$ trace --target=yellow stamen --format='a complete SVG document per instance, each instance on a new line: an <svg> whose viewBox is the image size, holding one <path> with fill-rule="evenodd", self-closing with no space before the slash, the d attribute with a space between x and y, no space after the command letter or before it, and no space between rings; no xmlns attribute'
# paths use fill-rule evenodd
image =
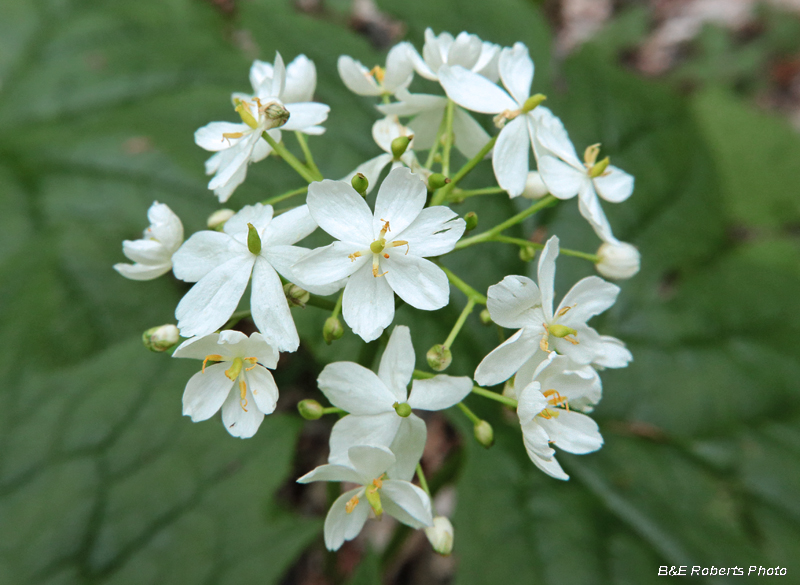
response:
<svg viewBox="0 0 800 585"><path fill-rule="evenodd" d="M358 251L348 255L348 258L352 261L350 262L357 260L355 259L362 256L362 252Z"/></svg>
<svg viewBox="0 0 800 585"><path fill-rule="evenodd" d="M552 389L543 393L544 396L548 398L548 403L554 406L563 406L569 412L569 408L568 399L560 394L557 390Z"/></svg>
<svg viewBox="0 0 800 585"><path fill-rule="evenodd" d="M244 133L240 132L232 132L230 133L223 133L223 137L222 141L228 140L229 144L230 144L230 140L233 139L237 139L242 137Z"/></svg>
<svg viewBox="0 0 800 585"><path fill-rule="evenodd" d="M383 475L382 475L378 478L373 479L372 483L375 488L378 489L382 488L382 481Z"/></svg>
<svg viewBox="0 0 800 585"><path fill-rule="evenodd" d="M600 143L596 143L587 147L584 153L584 161L587 168L590 168L595 165L598 156L600 151Z"/></svg>
<svg viewBox="0 0 800 585"><path fill-rule="evenodd" d="M245 371L249 371L255 368L257 364L258 358L254 357L248 357L243 359L243 361L252 364L250 367L245 368Z"/></svg>
<svg viewBox="0 0 800 585"><path fill-rule="evenodd" d="M385 76L385 70L381 67L376 65L373 69L369 71L369 75L374 77L378 83L383 84Z"/></svg>
<svg viewBox="0 0 800 585"><path fill-rule="evenodd" d="M390 257L388 253L385 253L383 254L384 258L389 259Z"/></svg>
<svg viewBox="0 0 800 585"><path fill-rule="evenodd" d="M210 361L219 362L223 360L222 356L217 354L209 354L211 355L207 355L203 362L202 369L202 373L205 373L206 364Z"/></svg>
<svg viewBox="0 0 800 585"><path fill-rule="evenodd" d="M380 238L383 239L386 233L390 231L391 231L390 226L390 222L382 218L379 220L384 222L384 225L380 233Z"/></svg>
<svg viewBox="0 0 800 585"><path fill-rule="evenodd" d="M248 402L246 398L247 388L246 383L243 379L239 381L240 395L240 403L243 410L247 413L247 407Z"/></svg>
<svg viewBox="0 0 800 585"><path fill-rule="evenodd" d="M575 307L577 305L571 305L573 306L568 306L563 308L558 311L557 316L561 316L565 315L568 311Z"/></svg>
<svg viewBox="0 0 800 585"><path fill-rule="evenodd" d="M510 121L514 119L522 113L522 110L504 110L493 118L494 125L501 130L509 120Z"/></svg>
<svg viewBox="0 0 800 585"><path fill-rule="evenodd" d="M559 414L557 410L555 410L546 408L540 412L539 415L540 416L545 419L550 420L554 418L557 418Z"/></svg>
<svg viewBox="0 0 800 585"><path fill-rule="evenodd" d="M345 509L346 507L346 513L348 514L352 513L352 512L358 504L359 503L359 499L357 495L354 495L346 504Z"/></svg>
<svg viewBox="0 0 800 585"><path fill-rule="evenodd" d="M406 246L407 248L406 252L404 253L407 255L410 249L410 245L407 241L399 240L397 241L391 242L390 247L397 247Z"/></svg>
<svg viewBox="0 0 800 585"><path fill-rule="evenodd" d="M545 331L545 333L542 337L539 344L541 350L547 352L549 351L549 329L546 323L542 323L543 327Z"/></svg>
<svg viewBox="0 0 800 585"><path fill-rule="evenodd" d="M379 257L377 254L373 256L373 261L372 272L374 277L379 277L385 275L388 271L380 273Z"/></svg>

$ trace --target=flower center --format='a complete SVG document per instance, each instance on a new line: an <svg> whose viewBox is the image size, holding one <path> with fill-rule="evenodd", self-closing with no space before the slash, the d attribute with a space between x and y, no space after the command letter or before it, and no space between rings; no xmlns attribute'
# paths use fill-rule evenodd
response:
<svg viewBox="0 0 800 585"><path fill-rule="evenodd" d="M251 371L257 364L258 357L237 357L232 360L231 365L224 373L231 381L235 381L240 378L238 383L240 392L240 402L243 410L247 412L247 406L248 402L246 398L247 386L244 377L240 377L242 371ZM209 354L204 359L201 373L205 373L206 364L210 361L216 362L220 362L224 360L223 356L216 354ZM244 367L245 362L251 365L249 367Z"/></svg>
<svg viewBox="0 0 800 585"><path fill-rule="evenodd" d="M384 225L377 239L371 243L368 250L354 252L347 257L352 261L366 254L373 254L372 268L373 276L377 278L386 274L386 272L380 273L380 256L382 255L385 259L389 259L390 255L386 250L390 248L405 246L407 247L405 254L407 254L410 248L408 242L404 240L397 240L387 244L385 234L390 231L390 222L383 219Z"/></svg>
<svg viewBox="0 0 800 585"><path fill-rule="evenodd" d="M374 78L378 84L382 86L384 81L385 75L385 69L377 65L367 73Z"/></svg>
<svg viewBox="0 0 800 585"><path fill-rule="evenodd" d="M578 331L572 328L558 323L554 323L548 326L546 323L542 323L545 332L540 341L540 348L544 351L549 351L549 337L551 336L564 339L574 345L578 345L579 341L573 336L577 336ZM559 316L563 315L570 307L568 307L559 312Z"/></svg>
<svg viewBox="0 0 800 585"><path fill-rule="evenodd" d="M557 390L551 389L542 393L547 399L548 404L554 407L561 407L568 411L570 410L567 397L562 396ZM548 420L558 417L561 408L549 408L549 407L542 410L538 415Z"/></svg>
<svg viewBox="0 0 800 585"><path fill-rule="evenodd" d="M378 518L382 515L383 511L379 491L382 487L385 473L380 476L372 480L371 484L366 485L364 490L358 492L345 504L346 514L352 513L360 501L360 496L364 495Z"/></svg>
<svg viewBox="0 0 800 585"><path fill-rule="evenodd" d="M584 164L588 170L588 173L591 178L596 178L607 174L606 170L610 163L610 158L607 157L598 162L596 161L600 151L600 143L586 147L584 154Z"/></svg>
<svg viewBox="0 0 800 585"><path fill-rule="evenodd" d="M510 121L522 114L528 113L537 107L548 98L543 94L539 93L526 99L521 109L513 110L505 110L493 118L493 122L497 128L502 129L508 121Z"/></svg>

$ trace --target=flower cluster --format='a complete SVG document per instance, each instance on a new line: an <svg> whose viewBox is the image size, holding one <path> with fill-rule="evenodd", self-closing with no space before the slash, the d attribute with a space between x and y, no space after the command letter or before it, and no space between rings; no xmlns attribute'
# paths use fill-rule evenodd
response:
<svg viewBox="0 0 800 585"><path fill-rule="evenodd" d="M328 461L300 478L298 482L327 481L355 484L334 501L325 522L325 543L332 551L358 535L367 518L385 513L414 528L423 528L437 553L450 554L454 531L448 518L436 515L421 463L427 435L424 412L458 407L473 423L476 441L489 448L494 429L463 402L469 396L485 397L515 410L527 454L537 467L555 479L569 479L556 458L556 449L576 454L592 453L604 443L597 425L589 415L603 395L599 371L625 367L633 358L621 340L599 333L587 322L615 304L620 288L595 275L580 279L556 305L555 276L558 254L591 259L600 274L610 279L628 279L639 271L639 251L614 236L599 199L618 204L632 195L634 178L601 157L598 143L586 147L581 161L561 121L544 105L544 95L531 93L535 67L524 44L502 47L462 31L457 37L427 30L421 54L406 41L389 50L385 67L370 68L348 56L339 57L338 72L347 88L360 96L379 99L372 135L380 152L338 180L325 179L314 161L306 136L322 134L330 108L315 101L316 66L302 54L286 66L279 53L272 64L255 60L250 71L251 93L232 93L232 106L240 122L213 122L195 132L195 143L214 154L207 160L208 186L223 204L245 180L248 166L275 155L297 172L305 186L237 210L221 209L209 218L208 227L185 240L181 221L165 204L153 203L143 239L123 242L123 251L134 263L114 266L123 276L142 281L169 273L192 285L175 310L176 324L149 329L143 338L150 349L203 362L183 393L183 413L197 423L220 412L224 427L233 437L250 438L279 404L279 391L270 371L279 366L279 352L296 352L303 340L292 316L292 307L320 306L323 338L330 344L344 334L343 321L361 340L385 346L376 374L364 364L341 360L323 366L316 383L331 406L306 398L297 407L306 420L339 414L330 434ZM522 259L531 261L540 250L536 279L510 274L483 293L469 285L470 274L457 276L440 260L448 254L491 241L518 247ZM501 233L542 209L577 196L579 210L602 242L596 254L563 249L554 234L544 243ZM451 285L466 296L466 305L445 341L426 352L431 371L419 370L410 327L394 324L396 299L419 311L436 311L450 304ZM483 305L482 319L514 332L465 375L440 374L452 363L451 347L475 307ZM531 205L495 227L465 237L478 223L474 212L461 216L449 206L472 196L493 194L532 199ZM459 183L485 159L490 159L498 185L466 191ZM317 231L330 242L313 250L298 244ZM292 131L305 160L296 157L282 140ZM411 93L415 76L434 93ZM236 326L248 318L257 331L248 336ZM291 208L281 203L304 194L305 202ZM453 173L451 162L460 154L467 160ZM239 308L249 287L249 308ZM502 393L485 388L505 383Z"/></svg>

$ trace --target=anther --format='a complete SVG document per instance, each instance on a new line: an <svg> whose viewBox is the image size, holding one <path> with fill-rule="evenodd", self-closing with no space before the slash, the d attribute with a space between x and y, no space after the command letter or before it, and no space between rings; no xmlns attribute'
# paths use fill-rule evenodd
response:
<svg viewBox="0 0 800 585"><path fill-rule="evenodd" d="M348 258L352 261L350 262L357 260L355 259L362 256L362 252L358 251L348 255Z"/></svg>
<svg viewBox="0 0 800 585"><path fill-rule="evenodd" d="M246 407L248 403L246 396L247 388L246 383L243 379L239 381L240 395L240 402L242 409L246 412L248 412Z"/></svg>
<svg viewBox="0 0 800 585"><path fill-rule="evenodd" d="M390 247L397 247L406 246L407 248L406 252L404 253L407 255L410 249L409 243L407 241L399 240L397 241L391 242Z"/></svg>
<svg viewBox="0 0 800 585"><path fill-rule="evenodd" d="M357 495L355 495L347 502L345 507L346 509L346 513L348 514L352 513L352 512L358 504L359 503L359 499Z"/></svg>
<svg viewBox="0 0 800 585"><path fill-rule="evenodd" d="M202 367L202 373L205 373L206 364L210 361L219 362L223 360L222 356L217 354L210 354L204 359Z"/></svg>

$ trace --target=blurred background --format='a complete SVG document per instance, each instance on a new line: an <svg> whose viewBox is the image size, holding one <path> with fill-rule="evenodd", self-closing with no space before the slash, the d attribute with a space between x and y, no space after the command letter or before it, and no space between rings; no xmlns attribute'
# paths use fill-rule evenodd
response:
<svg viewBox="0 0 800 585"><path fill-rule="evenodd" d="M640 584L673 580L657 576L659 566L786 566L781 583L800 583L800 187L800 3L796 0L472 0L367 1L363 0L3 0L0 12L0 569L2 584L447 584ZM293 480L325 460L331 419L302 424L293 407L302 397L320 398L314 379L327 361L350 359L369 364L383 351L381 339L366 346L349 333L328 348L319 333L327 313L312 307L293 311L305 343L297 354L283 356L276 377L282 394L278 409L250 441L231 438L216 419L196 425L180 415L183 387L198 365L150 353L140 343L143 329L173 321L174 306L188 288L170 277L144 283L125 280L111 269L122 258L121 240L139 238L151 202L166 202L182 219L189 235L218 207L202 173L206 153L193 144L193 131L212 120L234 120L229 93L246 90L251 59L308 55L318 66L317 100L332 106L326 134L309 142L324 175L336 179L379 152L369 132L378 115L369 100L348 93L336 74L336 57L348 53L369 66L383 62L387 48L404 38L421 50L424 28L457 33L464 29L500 45L525 42L536 64L534 91L548 94L547 105L563 119L578 149L599 141L614 163L636 176L636 189L629 202L605 206L616 235L641 248L642 272L623 284L619 302L593 326L626 341L636 358L627 370L603 372L604 399L595 413L607 445L592 456L558 455L572 479L564 484L542 474L527 460L514 419L471 396L467 403L496 427L496 446L484 451L459 412L428 416L429 441L423 461L440 511L451 515L456 532L453 556L434 556L424 536L383 519L335 554L325 552L320 531L330 495L324 485L298 486ZM499 243L450 255L443 262L481 291L507 274L529 274L536 268ZM536 217L514 234L539 241L556 232L565 247L593 252L599 243L570 200ZM287 166L272 158L253 166L230 202L236 208L303 185ZM465 300L453 290L451 307L434 315L400 309L396 322L410 325L421 368L427 348L444 339ZM474 314L456 342L450 374L468 374L498 339ZM498 195L468 199L457 212L477 211L484 229L515 211L517 203ZM584 260L561 257L556 278L559 295L593 269ZM483 163L462 186L473 189L494 184L489 163ZM694 582L727 583L743 578L709 577ZM417 79L412 90L431 91Z"/></svg>

